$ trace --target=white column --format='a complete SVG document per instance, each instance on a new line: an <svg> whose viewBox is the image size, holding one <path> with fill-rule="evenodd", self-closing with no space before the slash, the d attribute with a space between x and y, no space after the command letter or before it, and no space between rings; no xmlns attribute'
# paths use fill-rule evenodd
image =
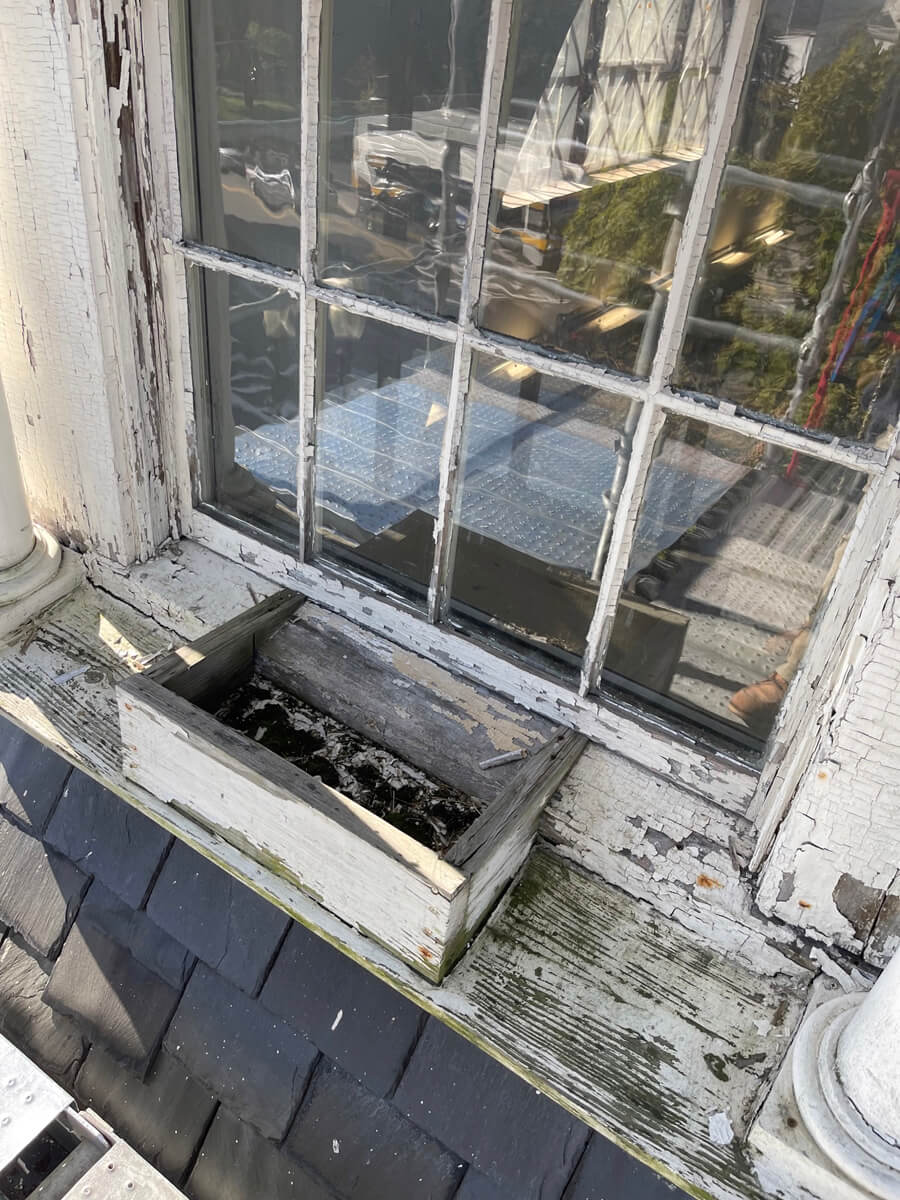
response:
<svg viewBox="0 0 900 1200"><path fill-rule="evenodd" d="M900 955L896 955L855 1012L839 1040L837 1051L837 1070L847 1095L857 1109L882 1138L900 1147Z"/></svg>
<svg viewBox="0 0 900 1200"><path fill-rule="evenodd" d="M66 594L81 579L80 571L73 556L64 557L57 540L47 531L33 525L25 493L3 385L0 380L0 638L6 637L37 615L40 611Z"/></svg>
<svg viewBox="0 0 900 1200"><path fill-rule="evenodd" d="M885 1200L900 1199L900 953L894 957L870 992L846 994L819 1006L803 1024L794 1047L792 1069L795 1099L806 1127L818 1145L839 1171L870 1195Z"/></svg>
<svg viewBox="0 0 900 1200"><path fill-rule="evenodd" d="M0 574L22 562L32 551L35 541L31 518L26 499L14 443L7 404L0 381Z"/></svg>

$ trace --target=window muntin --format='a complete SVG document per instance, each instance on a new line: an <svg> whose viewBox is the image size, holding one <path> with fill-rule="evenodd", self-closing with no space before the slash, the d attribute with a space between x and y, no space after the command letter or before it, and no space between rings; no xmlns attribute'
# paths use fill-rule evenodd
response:
<svg viewBox="0 0 900 1200"><path fill-rule="evenodd" d="M644 378L649 374L671 283L677 248L699 160L706 145L712 99L724 51L728 7L723 0L685 5L658 3L635 5L632 0L575 0L548 6L538 0L525 0L510 64L510 97L501 130L493 176L494 200L479 320L484 328L578 354Z"/></svg>
<svg viewBox="0 0 900 1200"><path fill-rule="evenodd" d="M813 619L841 560L867 476L859 472L775 447L690 419L670 416L656 445L605 664L607 671L671 701L684 714L711 718L765 739L808 642Z"/></svg>
<svg viewBox="0 0 900 1200"><path fill-rule="evenodd" d="M299 267L299 198L300 6L297 0L192 0L188 5L192 59L191 67L199 222L193 236L209 245L291 269Z"/></svg>
<svg viewBox="0 0 900 1200"><path fill-rule="evenodd" d="M725 397L748 408L827 433L887 445L896 422L900 393L896 292L899 271L895 221L900 189L900 136L896 100L900 54L877 3L796 5L768 3L747 89L738 115L705 263L676 378L683 386Z"/></svg>
<svg viewBox="0 0 900 1200"><path fill-rule="evenodd" d="M319 125L321 196L319 223L319 271L321 280L406 305L422 312L454 316L457 312L471 198L489 8L489 0L367 0L333 0L323 58L322 114Z"/></svg>
<svg viewBox="0 0 900 1200"><path fill-rule="evenodd" d="M325 304L319 306L321 390L317 407L316 530L319 551L329 557L352 564L424 604L432 570L434 518L438 503L440 454L445 431L453 348L444 342Z"/></svg>
<svg viewBox="0 0 900 1200"><path fill-rule="evenodd" d="M605 563L596 587L597 603L587 635L578 693L572 688L573 711L584 705L600 681L607 646L613 644L603 679L620 684L615 662L617 605L652 464L653 443L664 414L696 419L795 454L865 472L881 472L887 457L880 451L824 439L745 417L732 403L701 398L701 403L668 387L684 328L693 320L690 307L705 238L705 214L719 187L730 123L720 115L736 110L756 30L746 8L733 9L727 48L716 84L727 94L716 101L715 141L699 166L666 299L647 383L611 373L585 359L565 358L474 326L470 300L478 289L491 220L488 199L498 122L502 96L511 10L524 0L493 0L481 111L489 116L478 138L469 221L473 258L464 262L463 286L470 298L455 322L432 317L424 304L419 314L378 297L361 297L348 276L317 282L316 228L328 204L316 180L319 108L325 109L316 62L305 62L301 160L308 165L299 183L306 200L298 208L305 267L298 274L187 242L177 247L187 260L211 268L212 273L262 283L292 296L298 311L299 402L288 422L297 433L297 511L302 534L298 558L331 565L349 561L357 580L367 575L378 589L408 605L410 598L421 607L427 591L426 617L435 624L461 626L497 652L499 622L481 619L453 598L454 517L465 494L466 478L459 459L474 378L469 366L474 353L502 359L559 383L564 381L623 398L627 415L614 480L602 502L609 505L611 534L598 557ZM329 531L328 503L317 510L317 466L325 460L316 425L328 400L324 347L333 315L424 337L442 343L444 360L451 355L435 505L415 499L414 512L425 530L432 521L433 545L399 565L385 551L391 536L381 538L376 567L362 548L371 537L343 546ZM515 655L542 668L557 669L566 652L542 639L539 628L524 638L520 634L505 643ZM297 528L277 528L229 497L224 504L209 484L207 463L201 498L275 536L290 548ZM327 36L331 1L307 0L305 37ZM228 406L215 396L215 372L210 372L212 411L228 412ZM720 720L697 708L689 711L703 723L721 729ZM199 396L205 384L203 363L197 362ZM211 438L206 455L221 453ZM652 694L640 683L632 684L640 694ZM228 449L227 434L219 443Z"/></svg>
<svg viewBox="0 0 900 1200"><path fill-rule="evenodd" d="M297 540L297 486L298 306L295 297L273 286L198 268L204 308L210 395L209 435L205 449L212 476L210 494L206 498L229 515L246 521L294 546Z"/></svg>
<svg viewBox="0 0 900 1200"><path fill-rule="evenodd" d="M623 436L631 405L625 398L561 380L507 360L477 354L468 393L450 589L452 619L469 621L515 637L553 657L558 668L578 671L594 610L613 511L609 496L621 457L627 453Z"/></svg>

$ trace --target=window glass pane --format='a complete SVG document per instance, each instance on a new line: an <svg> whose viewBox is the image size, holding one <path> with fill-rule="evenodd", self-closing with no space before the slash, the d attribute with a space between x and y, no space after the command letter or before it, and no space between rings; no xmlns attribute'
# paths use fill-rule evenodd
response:
<svg viewBox="0 0 900 1200"><path fill-rule="evenodd" d="M299 240L299 184L300 0L189 0L189 10L196 153L195 169L199 196L199 228L191 233L204 243L295 270L298 266Z"/></svg>
<svg viewBox="0 0 900 1200"><path fill-rule="evenodd" d="M316 481L316 519L322 552L357 566L411 597L423 602L427 592L434 550L433 527L438 501L440 452L444 431L454 346L332 306L320 305L319 398Z"/></svg>
<svg viewBox="0 0 900 1200"><path fill-rule="evenodd" d="M326 40L323 61L323 106L320 121L321 168L320 269L323 280L395 301L427 313L456 314L469 211L489 12L487 0L333 0L331 38Z"/></svg>
<svg viewBox="0 0 900 1200"><path fill-rule="evenodd" d="M695 420L670 418L657 445L605 666L607 671L670 701L686 713L765 738L806 646L812 622L840 561L866 479L861 473L744 438Z"/></svg>
<svg viewBox="0 0 900 1200"><path fill-rule="evenodd" d="M206 463L208 484L202 498L230 515L238 517L292 545L297 540L296 491L298 429L298 305L287 292L222 273L192 268L193 277L201 285L206 328L208 393Z"/></svg>
<svg viewBox="0 0 900 1200"><path fill-rule="evenodd" d="M892 5L878 0L820 0L816 3L769 2L728 160L703 277L689 323L678 374L681 385L728 398L751 409L840 436L885 444L900 402L896 297L900 270L897 225L900 155L897 112L899 55Z"/></svg>
<svg viewBox="0 0 900 1200"><path fill-rule="evenodd" d="M483 354L475 359L467 406L451 595L453 617L474 622L537 648L564 668L578 668L592 615L615 503L608 495L622 485L630 438L621 436L627 428L633 431L639 409L624 399L554 378Z"/></svg>
<svg viewBox="0 0 900 1200"><path fill-rule="evenodd" d="M508 67L511 98L502 128L493 181L493 208L479 321L489 329L583 355L641 377L648 374L664 312L679 238L699 159L705 147L712 99L717 85L731 5L725 0L640 0L524 0L520 25Z"/></svg>

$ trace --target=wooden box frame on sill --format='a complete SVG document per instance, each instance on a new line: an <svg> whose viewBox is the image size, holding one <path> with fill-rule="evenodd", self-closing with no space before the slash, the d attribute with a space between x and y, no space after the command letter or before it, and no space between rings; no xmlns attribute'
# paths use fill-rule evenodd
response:
<svg viewBox="0 0 900 1200"><path fill-rule="evenodd" d="M438 983L451 968L528 856L542 809L588 743L584 735L566 730L310 602L294 591L281 591L190 644L178 648L149 669L117 685L125 776L304 890L325 907ZM481 813L442 856L307 772L209 714L217 701L249 678L253 670L432 776L482 801ZM478 764L516 748L527 756L486 771Z"/></svg>

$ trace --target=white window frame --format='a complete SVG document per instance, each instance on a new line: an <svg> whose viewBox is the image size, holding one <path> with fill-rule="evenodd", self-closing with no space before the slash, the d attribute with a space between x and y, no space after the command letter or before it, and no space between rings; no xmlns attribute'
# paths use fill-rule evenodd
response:
<svg viewBox="0 0 900 1200"><path fill-rule="evenodd" d="M191 479L196 504L190 532L200 543L299 589L365 627L386 635L542 713L560 719L651 770L677 775L684 788L731 809L765 817L766 801L755 794L778 745L791 736L817 687L830 646L814 643L788 692L762 760L752 761L715 734L599 690L600 672L613 624L655 443L667 414L684 415L750 438L868 473L873 480L858 511L841 569L816 619L814 634L827 625L838 630L847 605L847 575L859 566L897 442L886 450L808 434L742 413L728 401L693 397L674 389L672 379L712 224L733 128L764 9L764 0L735 0L708 136L685 218L670 293L649 379L641 380L483 330L474 322L487 241L493 158L498 140L507 53L517 0L492 0L472 197L458 319L422 316L395 304L320 283L316 278L320 34L325 0L302 0L300 271L291 272L185 239L181 195L175 160L175 75L185 69L161 47L160 96L151 121L161 155L168 160L164 246L179 269L177 291L185 387L192 378L186 276L191 265L279 288L297 298L300 316L299 441L297 486L300 551L296 558L273 549L253 527L215 516ZM619 500L577 689L544 677L445 626L461 442L472 353L490 355L640 403L628 468ZM320 301L453 344L454 354L442 457L434 559L426 612L415 609L377 581L314 557L316 396L315 357L317 308ZM168 0L155 0L162 42L169 28ZM196 413L186 435L196 451Z"/></svg>

